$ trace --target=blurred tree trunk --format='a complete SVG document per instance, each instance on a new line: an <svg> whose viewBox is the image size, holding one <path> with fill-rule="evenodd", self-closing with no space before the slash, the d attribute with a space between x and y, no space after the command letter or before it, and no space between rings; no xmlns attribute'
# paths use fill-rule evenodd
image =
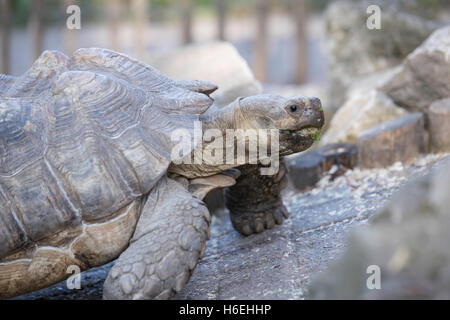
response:
<svg viewBox="0 0 450 320"><path fill-rule="evenodd" d="M227 12L226 0L216 0L217 11L218 27L218 39L222 41L226 40L225 39L226 17L226 10Z"/></svg>
<svg viewBox="0 0 450 320"><path fill-rule="evenodd" d="M297 84L301 84L305 82L306 75L307 69L307 46L306 42L307 26L307 9L306 0L295 0L293 3L294 6L292 11L296 26L296 62L295 60L296 69L295 80Z"/></svg>
<svg viewBox="0 0 450 320"><path fill-rule="evenodd" d="M268 40L267 24L269 9L269 0L256 0L257 33L255 47L255 60L254 66L255 76L259 81L264 82L267 76L267 58L268 52L267 48Z"/></svg>
<svg viewBox="0 0 450 320"><path fill-rule="evenodd" d="M148 0L132 0L132 9L134 24L134 45L135 53L136 57L140 58L144 55L145 46L147 42L147 37L148 19L149 21L148 12Z"/></svg>
<svg viewBox="0 0 450 320"><path fill-rule="evenodd" d="M43 34L42 19L42 14L43 0L34 0L30 2L31 6L30 7L30 14L28 27L31 35L32 41L32 54L33 62L41 55L42 51Z"/></svg>
<svg viewBox="0 0 450 320"><path fill-rule="evenodd" d="M182 0L181 9L182 18L181 16L182 24L181 23L182 30L182 38L183 44L188 44L192 42L192 25L193 5L193 1L191 0Z"/></svg>
<svg viewBox="0 0 450 320"><path fill-rule="evenodd" d="M75 30L70 30L64 23L65 27L63 35L64 48L66 53L70 55L74 52L76 47L75 42ZM76 5L77 4L77 0L65 0L61 3L63 4L63 9L65 20L68 17L66 13L67 8L72 5Z"/></svg>
<svg viewBox="0 0 450 320"><path fill-rule="evenodd" d="M9 73L10 47L10 33L11 29L10 10L10 0L0 0L0 9L1 41L1 68L0 73L7 74Z"/></svg>
<svg viewBox="0 0 450 320"><path fill-rule="evenodd" d="M110 42L110 46L112 50L119 51L120 49L120 23L124 7L124 0L106 0L107 5L109 20Z"/></svg>

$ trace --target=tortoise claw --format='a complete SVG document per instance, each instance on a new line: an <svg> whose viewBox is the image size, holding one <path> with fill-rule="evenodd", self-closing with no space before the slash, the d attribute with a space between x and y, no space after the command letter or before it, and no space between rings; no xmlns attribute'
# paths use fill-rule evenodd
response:
<svg viewBox="0 0 450 320"><path fill-rule="evenodd" d="M284 219L288 217L289 213L284 205L279 206L270 208L263 211L257 212L240 212L230 211L230 216L233 226L237 231L246 236L256 233L260 233L265 230L272 229L276 225L280 225L283 223Z"/></svg>
<svg viewBox="0 0 450 320"><path fill-rule="evenodd" d="M286 220L289 216L289 213L286 207L282 204L280 208L280 210L282 213L285 219L286 217Z"/></svg>
<svg viewBox="0 0 450 320"><path fill-rule="evenodd" d="M275 219L277 224L280 225L283 223L283 216L281 211L277 209L274 214Z"/></svg>

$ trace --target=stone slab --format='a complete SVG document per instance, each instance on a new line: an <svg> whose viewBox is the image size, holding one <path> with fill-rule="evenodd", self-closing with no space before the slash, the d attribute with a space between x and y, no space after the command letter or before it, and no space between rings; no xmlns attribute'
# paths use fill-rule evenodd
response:
<svg viewBox="0 0 450 320"><path fill-rule="evenodd" d="M289 180L294 187L301 191L315 186L318 181L334 166L337 166L339 170L351 169L356 166L357 156L357 151L355 145L351 144L346 144L338 143L336 144L331 144L320 147L313 150L307 151L301 154L289 157L287 161L286 160L289 176Z"/></svg>
<svg viewBox="0 0 450 320"><path fill-rule="evenodd" d="M424 119L422 113L413 113L391 120L384 122L362 132L358 136L357 142L358 156L358 165L364 168L378 168L388 166L398 161L406 163L420 154L425 152L425 142Z"/></svg>

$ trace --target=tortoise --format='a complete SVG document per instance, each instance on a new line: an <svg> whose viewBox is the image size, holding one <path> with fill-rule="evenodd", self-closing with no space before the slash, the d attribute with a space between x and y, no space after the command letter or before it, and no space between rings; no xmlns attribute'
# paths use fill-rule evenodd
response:
<svg viewBox="0 0 450 320"><path fill-rule="evenodd" d="M17 77L0 75L0 297L5 299L46 287L69 277L67 270L72 265L84 270L116 260L104 282L103 299L168 299L183 288L204 252L209 233L210 215L202 199L210 190L228 187L227 204L234 227L244 235L260 232L282 222L289 215L281 200L280 191L286 184L286 170L281 159L278 172L263 176L256 170L269 166L260 158L254 163L246 156L244 163L182 162L212 142L201 139L184 145L180 153L172 152L178 144L173 138L173 133L183 130L195 136L195 125L200 122L202 130L261 129L279 130L279 157L301 151L310 147L323 124L324 118L319 99L300 96L288 98L266 94L238 98L226 107L207 109L214 103L210 95L218 87L206 81L173 80L152 67L123 54L100 48L78 49L71 58L57 51L45 51L24 75Z"/></svg>

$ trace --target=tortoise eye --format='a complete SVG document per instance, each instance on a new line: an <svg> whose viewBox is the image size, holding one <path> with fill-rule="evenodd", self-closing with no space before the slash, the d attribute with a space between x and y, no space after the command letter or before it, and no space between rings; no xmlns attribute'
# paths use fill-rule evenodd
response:
<svg viewBox="0 0 450 320"><path fill-rule="evenodd" d="M298 106L296 105L291 105L288 107L289 111L294 113L298 111Z"/></svg>

